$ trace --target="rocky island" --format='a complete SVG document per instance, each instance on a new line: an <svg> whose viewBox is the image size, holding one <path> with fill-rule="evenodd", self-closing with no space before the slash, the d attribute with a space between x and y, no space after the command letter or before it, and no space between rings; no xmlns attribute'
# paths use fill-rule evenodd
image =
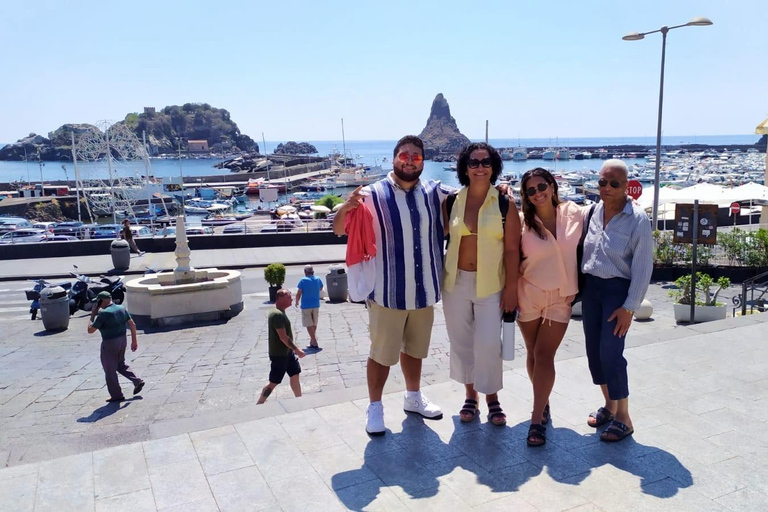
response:
<svg viewBox="0 0 768 512"><path fill-rule="evenodd" d="M188 142L195 141L194 147L197 152L259 152L259 146L249 135L242 134L227 110L212 107L208 104L187 103L181 106L175 105L165 107L158 111L153 107L146 107L142 113L130 113L118 124L124 124L140 139L145 132L150 155L177 152L180 139L182 150L191 149ZM71 131L76 136L95 127L88 124L65 124L45 137L34 133L0 149L0 160L11 160L20 161L26 158L35 160L39 157L43 161L71 160Z"/></svg>
<svg viewBox="0 0 768 512"><path fill-rule="evenodd" d="M296 143L298 142L290 141L284 144L280 142L274 151L274 154L301 155L316 154L318 152L315 146L306 142Z"/></svg>
<svg viewBox="0 0 768 512"><path fill-rule="evenodd" d="M459 152L470 143L469 139L459 131L455 120L451 115L449 105L443 94L439 93L434 99L426 125L419 136L425 143L425 158L435 160L454 160Z"/></svg>

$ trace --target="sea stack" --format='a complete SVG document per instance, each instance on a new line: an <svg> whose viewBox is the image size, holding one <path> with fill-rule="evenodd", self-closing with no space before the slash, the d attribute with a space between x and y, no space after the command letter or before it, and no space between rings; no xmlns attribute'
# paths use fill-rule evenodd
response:
<svg viewBox="0 0 768 512"><path fill-rule="evenodd" d="M451 115L449 105L443 94L439 92L433 101L429 117L425 127L419 136L425 144L425 158L443 160L454 159L464 146L469 144L470 140L459 131L455 120Z"/></svg>

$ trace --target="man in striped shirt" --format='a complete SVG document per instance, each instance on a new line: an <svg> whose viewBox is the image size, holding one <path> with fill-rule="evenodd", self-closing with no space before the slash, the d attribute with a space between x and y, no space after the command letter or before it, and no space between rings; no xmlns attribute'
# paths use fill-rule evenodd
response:
<svg viewBox="0 0 768 512"><path fill-rule="evenodd" d="M419 179L424 167L424 143L416 136L405 136L397 142L393 154L393 171L384 179L364 188L359 187L351 194L334 218L334 233L343 235L346 214L363 203L372 213L377 252L374 260L376 272L374 289L368 300L371 349L367 365L367 377L370 402L367 413L366 431L371 435L382 435L386 432L383 415L382 394L391 366L400 362L406 383L404 410L431 419L442 419L442 411L420 392L422 360L428 355L433 319L433 305L440 300L440 282L442 275L443 229L441 203L452 189L432 180L426 181Z"/></svg>
<svg viewBox="0 0 768 512"><path fill-rule="evenodd" d="M585 275L585 283L582 295L583 326L589 367L594 383L600 385L605 399L605 405L589 415L588 424L596 428L610 422L609 427L601 434L601 440L609 442L619 441L634 433L628 410L628 393L627 362L623 355L626 335L630 327L634 311L638 309L646 293L653 269L651 225L645 212L634 204L626 194L628 169L624 161L612 159L603 164L598 182L599 191L602 202L595 207L584 242L582 269Z"/></svg>

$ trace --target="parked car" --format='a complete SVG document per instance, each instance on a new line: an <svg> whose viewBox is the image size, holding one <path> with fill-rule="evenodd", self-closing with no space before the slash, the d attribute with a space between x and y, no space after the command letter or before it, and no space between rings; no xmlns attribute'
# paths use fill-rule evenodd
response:
<svg viewBox="0 0 768 512"><path fill-rule="evenodd" d="M54 228L52 232L56 235L80 236L81 229L84 224L78 221L59 222Z"/></svg>
<svg viewBox="0 0 768 512"><path fill-rule="evenodd" d="M190 226L186 228L186 235L210 235L214 234L213 228L209 226Z"/></svg>
<svg viewBox="0 0 768 512"><path fill-rule="evenodd" d="M91 239L115 239L119 238L121 227L119 224L104 224L100 225L97 225L91 234Z"/></svg>
<svg viewBox="0 0 768 512"><path fill-rule="evenodd" d="M247 233L247 228L246 223L240 222L238 223L230 224L224 227L223 232L225 234L243 234Z"/></svg>
<svg viewBox="0 0 768 512"><path fill-rule="evenodd" d="M45 241L51 242L60 241L77 241L81 240L79 238L75 236L61 235L53 235L50 234L46 237Z"/></svg>
<svg viewBox="0 0 768 512"><path fill-rule="evenodd" d="M155 236L157 238L176 238L176 227L169 225L157 230Z"/></svg>
<svg viewBox="0 0 768 512"><path fill-rule="evenodd" d="M153 234L150 228L146 226L133 226L133 224L130 228L134 238L149 238L153 236Z"/></svg>
<svg viewBox="0 0 768 512"><path fill-rule="evenodd" d="M47 231L40 229L34 229L30 228L28 229L21 229L8 232L1 236L0 237L0 244L6 244L29 243L45 241L48 234Z"/></svg>
<svg viewBox="0 0 768 512"><path fill-rule="evenodd" d="M56 222L37 222L32 225L33 228L38 229L42 229L51 233L53 233L55 228L57 224Z"/></svg>
<svg viewBox="0 0 768 512"><path fill-rule="evenodd" d="M23 229L32 228L32 223L28 220L24 218L20 217L0 217L0 234L5 233L19 229Z"/></svg>

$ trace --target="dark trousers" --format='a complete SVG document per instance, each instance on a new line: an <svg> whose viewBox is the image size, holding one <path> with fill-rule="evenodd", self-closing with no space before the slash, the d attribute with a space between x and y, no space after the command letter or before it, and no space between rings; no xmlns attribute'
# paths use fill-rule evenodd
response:
<svg viewBox="0 0 768 512"><path fill-rule="evenodd" d="M631 281L621 278L603 279L587 274L582 297L582 317L588 363L594 384L607 386L609 397L613 401L627 398L629 394L627 371L627 362L623 355L626 339L613 334L617 320L607 321L613 312L625 303Z"/></svg>
<svg viewBox="0 0 768 512"><path fill-rule="evenodd" d="M125 353L127 346L127 338L124 334L122 337L115 338L102 341L101 348L101 361L105 376L107 387L111 398L122 398L123 394L118 379L117 373L119 373L132 382L134 386L143 381L133 373L125 362Z"/></svg>

